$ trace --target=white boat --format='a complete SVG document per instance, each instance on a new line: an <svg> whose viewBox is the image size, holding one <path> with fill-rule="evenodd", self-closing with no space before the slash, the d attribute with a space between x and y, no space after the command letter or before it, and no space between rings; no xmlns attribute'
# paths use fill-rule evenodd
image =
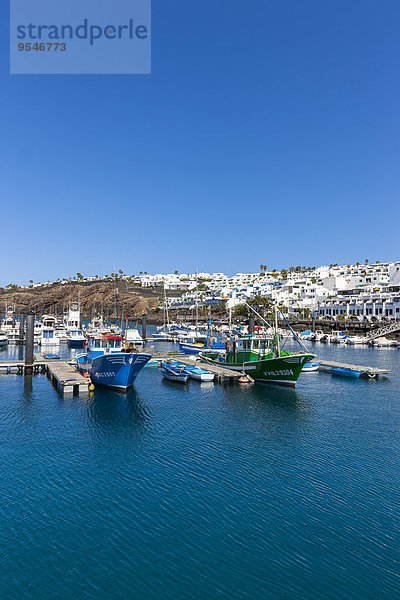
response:
<svg viewBox="0 0 400 600"><path fill-rule="evenodd" d="M60 342L59 338L55 334L55 325L57 320L54 316L48 315L44 315L42 318L42 324L41 333L39 341L41 347L45 346L49 346L53 347L55 346L59 346Z"/></svg>
<svg viewBox="0 0 400 600"><path fill-rule="evenodd" d="M143 339L140 335L138 330L135 328L130 328L125 330L125 341L128 343L132 343L135 345L140 345L144 344L144 340Z"/></svg>
<svg viewBox="0 0 400 600"><path fill-rule="evenodd" d="M342 331L334 331L328 336L330 343L337 344L344 343L348 337L348 336L342 333Z"/></svg>
<svg viewBox="0 0 400 600"><path fill-rule="evenodd" d="M305 330L307 331L300 332L299 337L301 340L306 341L313 341L315 338L315 334L310 330Z"/></svg>
<svg viewBox="0 0 400 600"><path fill-rule="evenodd" d="M62 343L68 342L68 333L63 323L58 322L55 326L55 334L56 336L60 341Z"/></svg>
<svg viewBox="0 0 400 600"><path fill-rule="evenodd" d="M396 347L398 343L396 340L391 340L385 337L375 338L372 342L369 343L375 347L381 348L384 347Z"/></svg>
<svg viewBox="0 0 400 600"><path fill-rule="evenodd" d="M328 337L323 331L319 330L318 329L315 333L315 341L322 342L326 342Z"/></svg>
<svg viewBox="0 0 400 600"><path fill-rule="evenodd" d="M351 345L355 345L368 344L369 341L368 338L367 338L363 336L359 336L355 335L356 336L349 336L345 341L345 343Z"/></svg>
<svg viewBox="0 0 400 600"><path fill-rule="evenodd" d="M184 370L188 373L189 373L190 378L196 380L204 382L209 382L214 380L214 374L209 371L206 370L195 366L187 365Z"/></svg>
<svg viewBox="0 0 400 600"><path fill-rule="evenodd" d="M309 362L305 364L302 369L302 372L313 372L318 371L321 363L319 362L314 362L316 363L310 362Z"/></svg>
<svg viewBox="0 0 400 600"><path fill-rule="evenodd" d="M157 331L152 334L151 336L153 340L158 341L173 341L174 338L172 336L168 331L165 331L161 329L157 328Z"/></svg>
<svg viewBox="0 0 400 600"><path fill-rule="evenodd" d="M15 308L11 307L7 308L5 318L2 320L0 329L2 333L7 333L16 328L15 313Z"/></svg>
<svg viewBox="0 0 400 600"><path fill-rule="evenodd" d="M7 332L7 335L9 344L18 344L19 342L19 328L15 327Z"/></svg>
<svg viewBox="0 0 400 600"><path fill-rule="evenodd" d="M81 329L70 329L68 333L68 345L71 347L83 347L87 341L86 338Z"/></svg>
<svg viewBox="0 0 400 600"><path fill-rule="evenodd" d="M34 343L36 344L40 344L40 340L43 326L41 321L35 320L34 323Z"/></svg>
<svg viewBox="0 0 400 600"><path fill-rule="evenodd" d="M104 322L103 315L99 315L94 317L93 318L89 323L87 326L86 331L88 335L93 335L106 333L109 329Z"/></svg>
<svg viewBox="0 0 400 600"><path fill-rule="evenodd" d="M75 302L70 305L68 313L64 317L64 324L65 328L68 333L71 329L76 330L81 328L81 322L80 309L79 302Z"/></svg>

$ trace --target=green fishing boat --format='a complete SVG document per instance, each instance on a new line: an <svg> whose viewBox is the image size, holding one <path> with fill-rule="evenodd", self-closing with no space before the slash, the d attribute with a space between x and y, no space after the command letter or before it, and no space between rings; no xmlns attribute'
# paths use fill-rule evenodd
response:
<svg viewBox="0 0 400 600"><path fill-rule="evenodd" d="M294 387L296 383L304 365L315 357L315 355L305 351L297 353L281 350L279 336L276 332L273 336L262 336L251 334L246 335L241 338L227 341L225 352L203 352L199 355L206 361L233 370L243 372L257 382L270 383Z"/></svg>

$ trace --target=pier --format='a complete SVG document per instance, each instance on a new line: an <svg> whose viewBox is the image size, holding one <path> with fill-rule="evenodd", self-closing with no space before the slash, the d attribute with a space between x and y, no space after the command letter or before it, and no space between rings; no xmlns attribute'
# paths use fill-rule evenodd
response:
<svg viewBox="0 0 400 600"><path fill-rule="evenodd" d="M321 370L325 370L329 371L333 368L341 368L355 371L359 371L362 375L366 375L372 378L382 375L390 374L391 371L388 369L382 369L374 367L355 364L348 364L335 361L321 360L320 365Z"/></svg>
<svg viewBox="0 0 400 600"><path fill-rule="evenodd" d="M77 395L88 391L88 380L82 375L66 360L55 359L53 360L45 359L39 354L35 354L35 360L32 365L28 365L22 361L0 361L0 373L5 374L13 374L24 375L29 372L35 374L46 374L58 391L62 396L71 395Z"/></svg>

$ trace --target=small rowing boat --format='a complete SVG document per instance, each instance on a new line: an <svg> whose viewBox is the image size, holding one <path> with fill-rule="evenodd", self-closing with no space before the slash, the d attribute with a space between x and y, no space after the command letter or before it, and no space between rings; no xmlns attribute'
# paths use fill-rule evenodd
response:
<svg viewBox="0 0 400 600"><path fill-rule="evenodd" d="M318 371L321 363L319 362L308 362L303 366L302 371L303 372L309 372Z"/></svg>
<svg viewBox="0 0 400 600"><path fill-rule="evenodd" d="M167 362L163 362L161 367L162 373L164 378L170 381L178 382L182 383L186 383L189 378L189 374L186 371L184 367L181 367L175 364L172 364Z"/></svg>
<svg viewBox="0 0 400 600"><path fill-rule="evenodd" d="M185 366L185 370L189 375L192 379L204 382L204 381L208 381L209 382L214 380L214 374L209 371L206 370L195 366L190 365L186 365L188 366Z"/></svg>

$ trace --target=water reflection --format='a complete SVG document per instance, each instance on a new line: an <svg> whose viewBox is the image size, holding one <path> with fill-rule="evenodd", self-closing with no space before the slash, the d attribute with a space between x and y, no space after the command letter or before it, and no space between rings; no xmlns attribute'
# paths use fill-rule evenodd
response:
<svg viewBox="0 0 400 600"><path fill-rule="evenodd" d="M222 405L224 420L228 421L230 427L236 426L254 429L262 430L266 435L281 438L283 433L298 434L304 435L311 425L316 415L316 409L312 394L292 388L263 384L254 384L246 387L222 387L223 399Z"/></svg>
<svg viewBox="0 0 400 600"><path fill-rule="evenodd" d="M31 371L29 372L28 370L24 376L24 388L23 395L24 399L29 400L29 402L32 398L33 384L32 379L33 381L33 375Z"/></svg>
<svg viewBox="0 0 400 600"><path fill-rule="evenodd" d="M95 392L90 397L86 406L86 416L89 427L94 431L104 433L116 433L124 429L142 429L148 421L150 416L147 406L143 402L135 387L125 394L106 389L96 388Z"/></svg>

